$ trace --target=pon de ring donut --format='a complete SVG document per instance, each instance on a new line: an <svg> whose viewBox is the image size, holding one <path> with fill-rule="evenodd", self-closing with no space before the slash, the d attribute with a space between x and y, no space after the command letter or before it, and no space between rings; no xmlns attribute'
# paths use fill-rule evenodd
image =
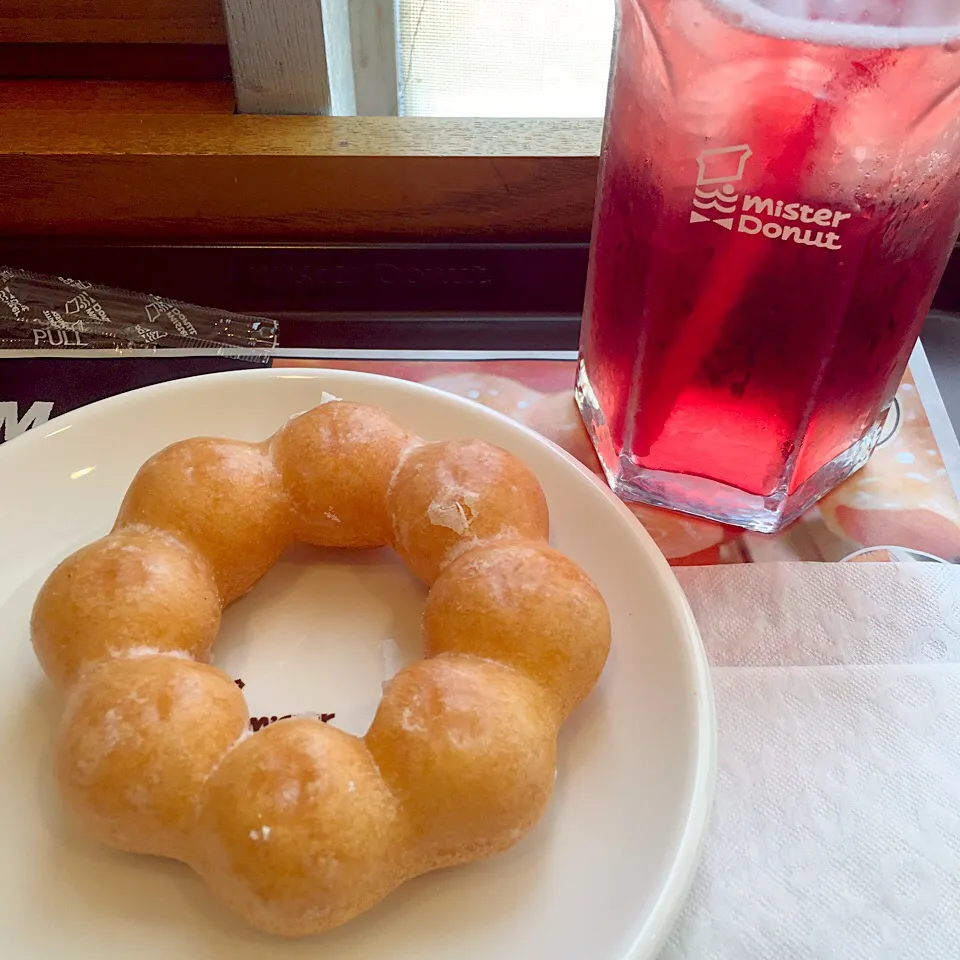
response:
<svg viewBox="0 0 960 960"><path fill-rule="evenodd" d="M56 746L56 775L64 807L95 839L120 850L175 858L190 864L227 906L260 930L287 936L311 935L338 926L374 905L406 880L425 872L490 856L515 844L540 818L553 791L558 727L597 682L609 651L610 623L604 599L578 566L548 545L548 504L538 481L522 461L499 447L475 440L422 441L376 407L333 399L293 418L262 444L203 437L176 442L145 462L129 486L112 532L61 562L40 590L31 621L32 643L45 673L68 694ZM288 546L298 542L339 548L391 547L429 588L423 618L424 658L389 680L366 736L356 737L313 718L287 718L252 734L244 696L229 675L207 664L225 606L250 590Z"/></svg>

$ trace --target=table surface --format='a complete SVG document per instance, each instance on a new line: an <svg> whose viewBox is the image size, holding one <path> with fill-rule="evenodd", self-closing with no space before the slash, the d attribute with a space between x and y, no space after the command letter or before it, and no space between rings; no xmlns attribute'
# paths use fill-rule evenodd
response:
<svg viewBox="0 0 960 960"><path fill-rule="evenodd" d="M960 435L960 316L933 312L927 319L921 339L949 415L955 431Z"/></svg>

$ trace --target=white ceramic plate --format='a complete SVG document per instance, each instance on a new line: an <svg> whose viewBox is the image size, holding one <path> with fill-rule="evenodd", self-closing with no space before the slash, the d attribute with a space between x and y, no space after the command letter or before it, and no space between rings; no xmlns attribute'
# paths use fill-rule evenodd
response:
<svg viewBox="0 0 960 960"><path fill-rule="evenodd" d="M283 958L390 960L637 960L654 956L667 935L693 877L713 793L716 728L707 665L694 622L672 573L638 522L601 484L562 451L496 413L461 399L405 381L338 371L261 370L188 379L139 390L80 409L0 447L0 924L4 956L21 960L189 960ZM302 941L279 941L253 932L222 909L190 870L176 863L118 854L89 843L61 816L51 775L51 747L61 705L34 660L28 637L28 616L38 588L57 561L108 530L125 489L142 460L172 441L202 434L256 440L271 434L291 415L317 404L323 392L384 406L405 426L430 439L475 437L499 444L523 458L542 481L551 509L552 543L583 566L600 587L612 613L615 642L600 685L563 728L556 793L544 821L515 848L489 861L435 873L409 883L365 915L331 934ZM227 611L214 662L244 682L252 715L267 717L302 711L335 713L334 725L362 734L375 710L383 680L419 654L419 619L425 591L387 550L344 555L299 548L290 552L250 594Z"/></svg>

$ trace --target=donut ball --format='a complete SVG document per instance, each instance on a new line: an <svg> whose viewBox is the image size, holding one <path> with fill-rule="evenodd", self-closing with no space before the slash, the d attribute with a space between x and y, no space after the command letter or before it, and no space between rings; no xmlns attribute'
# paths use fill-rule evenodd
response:
<svg viewBox="0 0 960 960"><path fill-rule="evenodd" d="M293 719L276 722L234 749L204 787L191 865L207 880L216 894L244 919L264 932L288 936L313 934L335 927L372 906L402 881L399 805L385 784L363 741L314 719Z"/></svg>
<svg viewBox="0 0 960 960"><path fill-rule="evenodd" d="M229 676L214 667L171 656L152 656L109 660L92 669L70 692L56 748L56 774L64 805L97 840L121 850L183 859L197 813L197 798L204 781L248 727L248 712L243 696Z"/></svg>
<svg viewBox="0 0 960 960"><path fill-rule="evenodd" d="M170 531L198 549L210 564L223 605L245 594L276 561L292 540L289 505L279 474L261 446L225 439L198 438L174 443L147 460L136 475L121 505L117 528L140 523Z"/></svg>
<svg viewBox="0 0 960 960"><path fill-rule="evenodd" d="M513 845L541 816L549 800L555 780L557 717L547 693L524 674L499 663L458 655L445 655L416 663L400 672L388 684L366 739L382 773L402 803L411 823L420 871L453 865L496 853Z"/></svg>
<svg viewBox="0 0 960 960"><path fill-rule="evenodd" d="M452 440L417 446L403 461L388 491L387 502L392 521L391 543L412 571L428 584L432 583L446 564L465 548L491 538L546 539L549 531L547 503L539 481L521 460L499 447L478 440Z"/></svg>
<svg viewBox="0 0 960 960"><path fill-rule="evenodd" d="M38 658L47 675L61 686L75 681L85 666L133 651L179 652L204 661L219 630L221 614L218 592L209 568L196 551L161 531L131 526L86 546L62 562L45 582L35 602L31 622L31 639Z"/></svg>
<svg viewBox="0 0 960 960"><path fill-rule="evenodd" d="M388 542L389 522L386 506L386 491L404 450L413 439L382 410L362 404L332 400L296 417L286 424L273 440L273 455L292 503L294 514L294 533L298 540L321 546L346 547L377 547Z"/></svg>
<svg viewBox="0 0 960 960"><path fill-rule="evenodd" d="M469 654L509 664L535 680L555 697L561 717L566 717L594 686L605 664L610 645L610 621L606 604L594 584L575 563L544 543L506 541L476 548L448 565L428 594L423 620L426 656L447 652Z"/></svg>

